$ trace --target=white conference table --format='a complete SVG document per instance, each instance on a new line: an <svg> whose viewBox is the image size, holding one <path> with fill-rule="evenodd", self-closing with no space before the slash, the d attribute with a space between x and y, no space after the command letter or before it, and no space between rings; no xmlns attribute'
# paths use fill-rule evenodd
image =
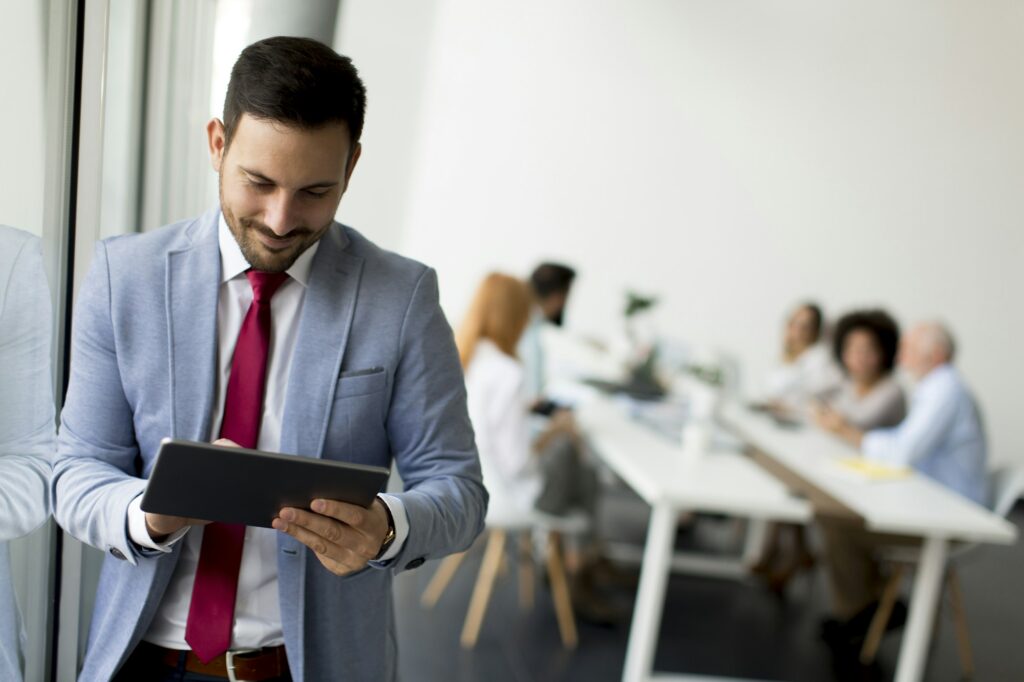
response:
<svg viewBox="0 0 1024 682"><path fill-rule="evenodd" d="M668 575L672 569L673 547L679 514L684 511L704 511L754 519L806 523L812 516L811 505L791 494L785 486L742 453L727 450L710 452L691 460L685 457L681 447L625 414L623 408L606 397L596 396L576 406L576 418L596 454L651 507L638 590L622 679L626 682L638 682L651 679ZM688 680L707 679L682 675L671 679Z"/></svg>
<svg viewBox="0 0 1024 682"><path fill-rule="evenodd" d="M918 537L922 539L920 558L913 584L909 616L902 639L895 677L895 682L917 682L923 678L934 616L939 603L950 541L1012 544L1016 539L1016 527L1005 519L955 493L919 473L892 480L873 480L846 472L837 461L859 455L853 447L814 427L786 428L778 426L769 416L754 412L739 404L729 402L719 410L718 420L741 439L863 519L865 527L872 531Z"/></svg>

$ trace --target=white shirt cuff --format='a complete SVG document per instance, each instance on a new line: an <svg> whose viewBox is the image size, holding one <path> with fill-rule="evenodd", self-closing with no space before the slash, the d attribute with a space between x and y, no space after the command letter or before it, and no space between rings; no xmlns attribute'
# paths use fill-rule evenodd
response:
<svg viewBox="0 0 1024 682"><path fill-rule="evenodd" d="M130 539L139 547L144 549L155 550L166 553L170 552L173 545L186 534L190 526L185 527L169 535L163 543L156 543L151 537L146 526L145 512L141 510L141 501L142 495L138 495L131 502L128 509L128 527Z"/></svg>
<svg viewBox="0 0 1024 682"><path fill-rule="evenodd" d="M381 562L385 562L395 557L401 550L408 536L409 530L409 526L407 514L402 501L396 496L385 494L379 494L378 498L387 506L390 511L394 525L395 531L395 538L387 552L376 561Z"/></svg>

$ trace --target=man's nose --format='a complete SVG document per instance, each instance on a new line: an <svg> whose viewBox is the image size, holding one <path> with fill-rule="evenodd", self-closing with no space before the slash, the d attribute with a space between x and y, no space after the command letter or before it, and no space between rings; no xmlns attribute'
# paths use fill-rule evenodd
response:
<svg viewBox="0 0 1024 682"><path fill-rule="evenodd" d="M277 236L285 236L298 225L295 202L290 192L280 188L271 197L265 209L264 222Z"/></svg>

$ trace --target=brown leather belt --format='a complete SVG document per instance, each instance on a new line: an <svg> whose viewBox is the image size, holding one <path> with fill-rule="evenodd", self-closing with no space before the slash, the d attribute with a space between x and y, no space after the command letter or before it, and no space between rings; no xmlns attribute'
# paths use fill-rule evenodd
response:
<svg viewBox="0 0 1024 682"><path fill-rule="evenodd" d="M182 652L186 654L185 670L193 673L237 680L241 682L261 682L278 678L291 679L284 645L251 652L233 654L230 658L234 668L233 676L228 674L228 654L220 656L205 664L191 651L186 652L162 647L143 641L133 653L133 658L137 657L160 663L171 668L178 668Z"/></svg>

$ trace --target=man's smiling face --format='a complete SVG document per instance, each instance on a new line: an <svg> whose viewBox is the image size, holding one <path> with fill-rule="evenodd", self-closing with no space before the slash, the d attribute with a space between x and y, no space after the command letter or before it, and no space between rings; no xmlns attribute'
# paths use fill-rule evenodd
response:
<svg viewBox="0 0 1024 682"><path fill-rule="evenodd" d="M303 128L242 114L229 144L225 140L223 123L214 118L207 127L212 165L219 175L221 209L228 225L246 259L254 269L270 272L285 272L304 251L321 238L331 224L360 153L358 142L354 148L345 123L331 123L313 128Z"/></svg>

